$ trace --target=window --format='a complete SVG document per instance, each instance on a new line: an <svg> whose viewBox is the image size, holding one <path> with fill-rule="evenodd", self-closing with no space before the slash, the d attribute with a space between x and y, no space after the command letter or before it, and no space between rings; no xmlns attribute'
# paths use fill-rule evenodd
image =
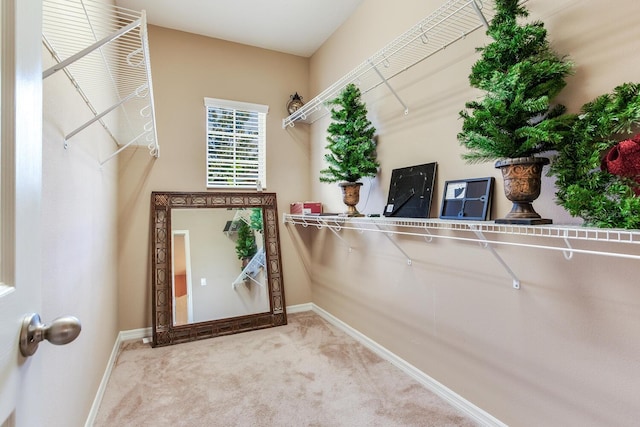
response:
<svg viewBox="0 0 640 427"><path fill-rule="evenodd" d="M219 99L205 98L207 133L207 188L266 188L266 168L265 149L266 133L266 115L268 111L268 106Z"/></svg>

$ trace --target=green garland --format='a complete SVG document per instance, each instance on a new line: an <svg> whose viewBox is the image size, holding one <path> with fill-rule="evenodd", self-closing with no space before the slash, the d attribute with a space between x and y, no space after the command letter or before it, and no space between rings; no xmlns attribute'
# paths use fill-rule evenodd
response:
<svg viewBox="0 0 640 427"><path fill-rule="evenodd" d="M640 229L640 197L635 196L630 180L601 170L600 166L603 153L618 143L622 135L631 133L640 123L640 84L626 83L615 88L612 93L602 95L582 107L581 113L574 122L570 135L557 144L558 153L551 165L550 174L556 176L557 203L565 208L571 215L584 218L586 225L607 228Z"/></svg>

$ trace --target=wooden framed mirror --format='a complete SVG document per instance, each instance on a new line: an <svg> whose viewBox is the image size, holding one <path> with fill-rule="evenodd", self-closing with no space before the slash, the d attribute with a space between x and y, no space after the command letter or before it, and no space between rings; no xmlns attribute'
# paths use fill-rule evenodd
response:
<svg viewBox="0 0 640 427"><path fill-rule="evenodd" d="M151 233L153 346L163 346L287 324L280 252L276 193L153 192L151 196ZM255 242L247 241L252 235Z"/></svg>

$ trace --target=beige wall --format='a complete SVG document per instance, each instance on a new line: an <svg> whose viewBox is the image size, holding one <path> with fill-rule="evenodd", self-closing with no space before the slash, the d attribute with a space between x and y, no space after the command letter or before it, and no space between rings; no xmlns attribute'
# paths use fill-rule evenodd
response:
<svg viewBox="0 0 640 427"><path fill-rule="evenodd" d="M64 136L91 118L92 114L63 72L59 72L43 81L43 158L42 241L43 245L42 286L42 321L48 322L62 315L78 316L82 324L82 332L75 341L63 347L43 343L35 356L43 361L43 391L44 401L39 403L49 426L80 426L84 424L97 391L118 333L117 304L117 262L116 253L117 225L117 157L101 167L100 162L118 147L98 123L90 126L69 140L69 148L63 149ZM45 50L43 62L45 69L54 64L50 55Z"/></svg>
<svg viewBox="0 0 640 427"><path fill-rule="evenodd" d="M119 286L119 328L125 330L151 326L150 268L148 235L150 191L205 191L205 125L204 96L270 105L267 119L267 191L277 193L279 213L287 212L290 202L306 200L310 192L308 130L303 125L283 130L281 124L290 95L297 91L304 97L308 92L308 59L157 27L149 26L149 39L158 135L161 151L160 159L151 159L144 148L126 150L120 157L118 270ZM280 231L286 301L288 305L310 302L310 280L298 258L288 233Z"/></svg>
<svg viewBox="0 0 640 427"><path fill-rule="evenodd" d="M507 424L521 426L560 425L634 425L640 415L640 343L640 291L637 285L638 261L577 254L568 262L561 253L523 248L498 248L499 252L522 281L522 290L512 290L511 279L489 252L476 245L396 237L414 263L409 267L403 255L381 235L344 232L343 236L353 247L352 253L328 231L297 227L301 258L312 275L312 301ZM444 180L498 175L492 164L467 165L459 158L462 151L455 137L462 127L457 113L478 93L469 88L467 77L477 56L473 49L489 41L480 30L390 82L411 109L406 118L398 101L382 86L364 97L379 135L380 175L364 186L359 209L366 213L382 213L392 168L438 161L437 188L430 216L437 216ZM640 3L634 0L617 1L615 7L599 0L530 0L527 4L534 19L543 19L557 51L568 54L577 66L560 99L574 112L584 103L626 81L638 81L638 52L640 48L640 29L634 19L640 15ZM313 96L442 4L439 0L407 0L399 4L382 0L367 0L311 59L309 83ZM322 201L331 211L343 211L337 186L318 183L328 121L327 117L310 126L312 199ZM538 212L558 223L578 222L554 203L553 181L546 179L544 193L535 205ZM493 218L504 215L511 206L502 194L502 180L497 178Z"/></svg>

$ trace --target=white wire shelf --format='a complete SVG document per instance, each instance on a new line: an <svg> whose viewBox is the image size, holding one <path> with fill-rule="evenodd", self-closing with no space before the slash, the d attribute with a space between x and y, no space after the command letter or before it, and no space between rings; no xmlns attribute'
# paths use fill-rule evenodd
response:
<svg viewBox="0 0 640 427"><path fill-rule="evenodd" d="M566 225L540 225L536 226L505 224L497 224L491 221L460 221L454 220L372 217L358 217L284 214L283 219L284 224L298 225L305 227L325 228L332 231L351 251L351 247L339 231L344 230L382 233L388 237L395 235L402 235L424 237L428 243L434 238L439 239L480 243L484 248L488 249L513 279L513 287L519 290L520 280L494 249L494 246L512 246L542 249L562 252L566 259L571 259L575 253L640 260L640 230L608 229ZM411 259L395 240L389 240L407 257L407 264L411 265ZM602 244L588 245L578 248L571 243L582 242L597 242ZM502 239L508 235L522 237L517 239Z"/></svg>
<svg viewBox="0 0 640 427"><path fill-rule="evenodd" d="M43 0L43 42L57 63L43 72L43 80L59 71L64 71L93 114L93 118L65 135L64 147L68 146L71 138L93 123L98 122L106 129L118 146L114 152L100 162L104 164L130 145L146 145L154 157L160 156L157 138L145 11L139 12L90 0Z"/></svg>
<svg viewBox="0 0 640 427"><path fill-rule="evenodd" d="M249 280L261 287L264 288L264 282L256 279L260 272L266 270L266 261L264 248L260 248L238 276L232 283L232 289L236 290L237 287Z"/></svg>
<svg viewBox="0 0 640 427"><path fill-rule="evenodd" d="M640 251L640 230L593 228L569 225L541 225L535 226L508 224L497 224L492 221L468 221L446 220L431 218L422 219L382 217L356 217L284 214L284 224L288 223L306 226L312 225L317 227L332 226L348 229L362 230L375 225L399 228L394 234L401 234L402 229L421 228L432 231L446 230L455 231L479 231L483 233L513 235L548 238L629 244L636 245ZM427 233L413 233L409 233L423 236ZM640 254L631 256L640 259ZM567 248L558 248L562 251Z"/></svg>
<svg viewBox="0 0 640 427"><path fill-rule="evenodd" d="M488 23L495 13L483 4L483 0L449 0L429 16L422 20L308 102L292 114L283 119L283 128L294 125L296 121L311 124L329 112L326 102L336 97L350 83L356 83L363 94L385 83L404 108L404 113L408 114L409 109L387 81L435 54L480 28L488 26Z"/></svg>

